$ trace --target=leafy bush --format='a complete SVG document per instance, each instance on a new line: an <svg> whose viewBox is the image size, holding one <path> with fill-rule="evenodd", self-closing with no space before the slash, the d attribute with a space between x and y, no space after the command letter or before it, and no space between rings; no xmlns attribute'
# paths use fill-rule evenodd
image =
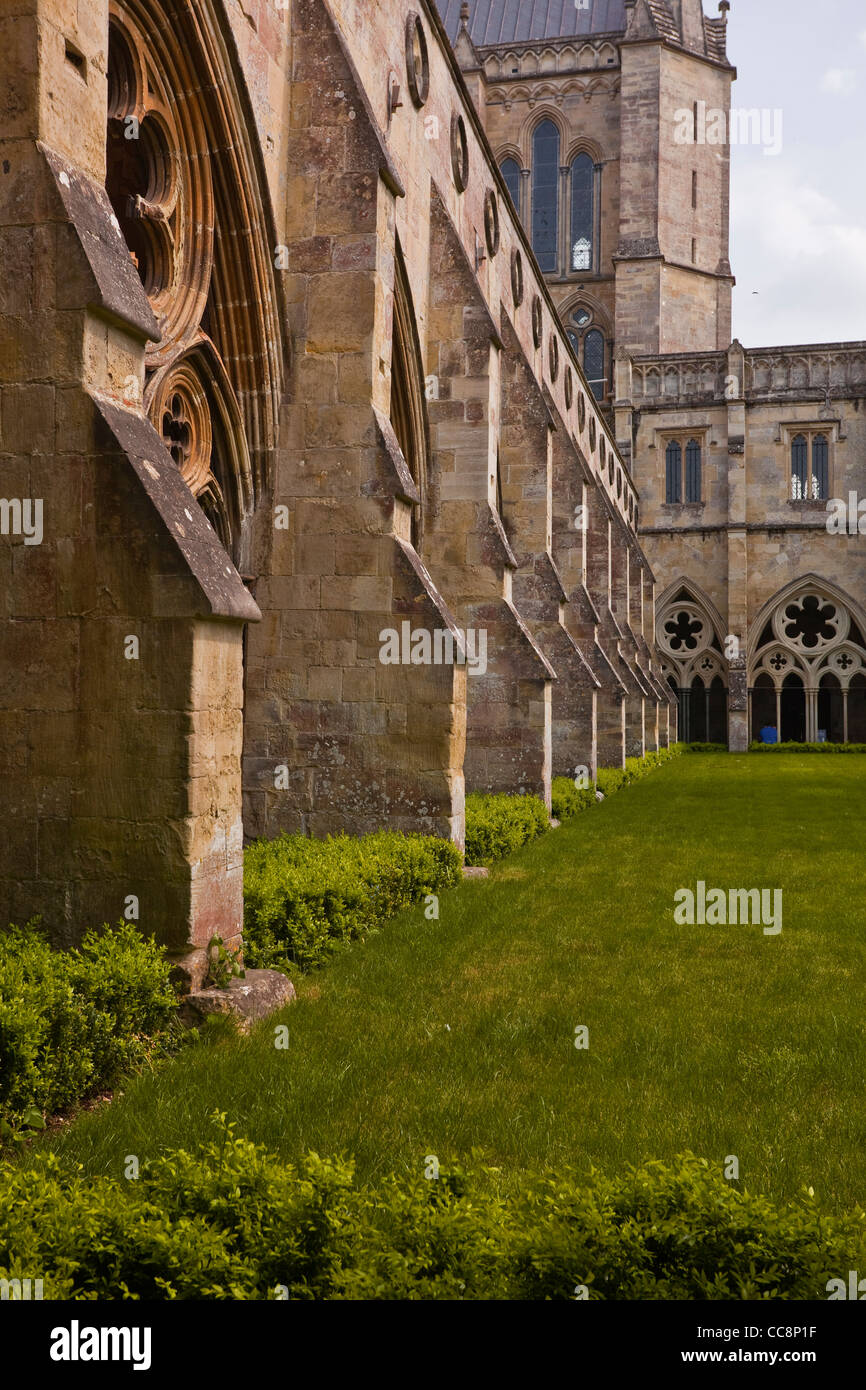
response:
<svg viewBox="0 0 866 1390"><path fill-rule="evenodd" d="M657 767L680 755L687 746L680 744L673 744L668 747L646 753L643 758L627 758L624 768L598 768L596 785L605 797L639 779ZM558 820L564 820L596 804L595 787L581 789L576 787L573 779L566 777L554 778L552 785L552 813Z"/></svg>
<svg viewBox="0 0 866 1390"><path fill-rule="evenodd" d="M749 752L755 752L783 754L801 753L838 754L861 754L866 753L866 744L860 743L847 743L789 742L770 744L756 741L749 744Z"/></svg>
<svg viewBox="0 0 866 1390"><path fill-rule="evenodd" d="M576 787L573 779L566 777L554 778L552 784L552 815L560 821L568 819L582 811L589 809L596 804L595 791L593 787L581 788Z"/></svg>
<svg viewBox="0 0 866 1390"><path fill-rule="evenodd" d="M458 849L446 839L384 831L358 838L342 835L320 840L285 833L271 841L260 839L246 847L244 869L244 937L246 966L305 970L321 963L348 942L362 937L386 918L423 897L459 882L462 861Z"/></svg>
<svg viewBox="0 0 866 1390"><path fill-rule="evenodd" d="M134 1068L151 1050L175 1014L176 1001L162 949L142 936L132 923L122 923L115 928L88 932L78 950L56 951L32 925L0 932L0 1117L10 1121L32 1109L52 1112L112 1082L121 1074Z"/></svg>
<svg viewBox="0 0 866 1390"><path fill-rule="evenodd" d="M471 793L466 798L465 858L467 864L478 866L488 865L514 852L524 844L550 829L550 818L543 801L537 796L525 794L521 795Z"/></svg>
<svg viewBox="0 0 866 1390"><path fill-rule="evenodd" d="M722 743L700 742L679 745L683 753L728 753L728 745Z"/></svg>
<svg viewBox="0 0 866 1390"><path fill-rule="evenodd" d="M671 1164L648 1163L612 1180L594 1172L584 1179L572 1172L528 1176L515 1194L502 1194L498 1170L476 1166L473 1172L442 1170L438 1179L387 1177L366 1190L355 1185L351 1163L309 1155L295 1166L283 1164L262 1147L237 1138L220 1115L221 1136L192 1154L179 1149L142 1164L138 1181L64 1174L55 1156L40 1154L29 1168L6 1166L0 1173L0 1278L24 1278L39 1270L46 1298L88 1299L441 1299L571 1300L583 1284L590 1299L826 1299L827 1281L866 1264L866 1213L837 1218L820 1214L811 1192L783 1207L737 1191L705 1162L688 1154Z"/></svg>

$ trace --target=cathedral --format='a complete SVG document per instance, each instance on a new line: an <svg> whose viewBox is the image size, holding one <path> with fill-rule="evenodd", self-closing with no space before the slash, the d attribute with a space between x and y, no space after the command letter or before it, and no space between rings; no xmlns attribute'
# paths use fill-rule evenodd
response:
<svg viewBox="0 0 866 1390"><path fill-rule="evenodd" d="M680 738L745 748L751 738L866 740L866 618L858 524L830 527L831 504L858 491L866 343L749 349L732 339L728 220L731 90L724 1L713 19L690 0L184 0L9 0L0 16L0 744L7 807L0 859L0 916L18 922L39 914L60 940L74 941L88 925L131 915L166 945L191 988L201 980L212 935L234 945L241 935L243 846L250 837L395 829L463 839L465 792L532 792L549 803L553 776L586 777Z"/></svg>
<svg viewBox="0 0 866 1390"><path fill-rule="evenodd" d="M639 538L656 579L656 643L664 679L677 694L680 738L744 749L766 729L778 740L856 742L866 740L866 569L857 508L866 487L866 342L752 348L732 340L729 206L731 145L771 141L766 112L732 108L733 69L726 50L727 0L709 18L699 0L588 0L583 4L507 0L443 1L443 17L506 182L589 385L607 416L640 498Z"/></svg>

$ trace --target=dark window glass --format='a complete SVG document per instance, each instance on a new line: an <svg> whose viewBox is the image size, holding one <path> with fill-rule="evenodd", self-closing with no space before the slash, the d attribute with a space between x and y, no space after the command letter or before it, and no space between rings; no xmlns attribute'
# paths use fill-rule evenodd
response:
<svg viewBox="0 0 866 1390"><path fill-rule="evenodd" d="M669 441L666 450L666 503L681 503L681 477L682 453L680 444L676 441Z"/></svg>
<svg viewBox="0 0 866 1390"><path fill-rule="evenodd" d="M545 273L557 270L557 238L559 159L559 133L553 122L546 120L540 123L533 136L532 201L532 246L541 268Z"/></svg>
<svg viewBox="0 0 866 1390"><path fill-rule="evenodd" d="M812 441L812 495L814 499L824 500L828 498L829 481L828 476L828 444L827 437L822 434L817 434Z"/></svg>
<svg viewBox="0 0 866 1390"><path fill-rule="evenodd" d="M586 334L584 342L584 371L594 395L597 400L601 400L605 393L605 341L602 333L596 329L592 329Z"/></svg>
<svg viewBox="0 0 866 1390"><path fill-rule="evenodd" d="M701 447L698 441L693 439L688 442L685 453L686 471L686 502L698 504L701 500Z"/></svg>
<svg viewBox="0 0 866 1390"><path fill-rule="evenodd" d="M521 172L518 163L512 158L505 158L500 167L515 209L519 214L520 204L520 186Z"/></svg>
<svg viewBox="0 0 866 1390"><path fill-rule="evenodd" d="M592 159L586 154L579 154L571 165L571 270L592 270L593 214L594 204L593 191L594 171Z"/></svg>
<svg viewBox="0 0 866 1390"><path fill-rule="evenodd" d="M791 461L791 496L793 500L800 500L806 497L807 475L807 441L805 435L797 435L792 442Z"/></svg>
<svg viewBox="0 0 866 1390"><path fill-rule="evenodd" d="M578 332L570 328L566 330L569 340L574 348L576 353L579 355L580 343L580 336Z"/></svg>

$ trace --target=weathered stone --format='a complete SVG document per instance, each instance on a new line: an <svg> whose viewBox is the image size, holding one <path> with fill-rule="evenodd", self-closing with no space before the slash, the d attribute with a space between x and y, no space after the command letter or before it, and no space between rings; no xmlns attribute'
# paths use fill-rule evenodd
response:
<svg viewBox="0 0 866 1390"><path fill-rule="evenodd" d="M242 1032L248 1032L253 1024L265 1018L294 1001L296 996L294 985L286 976L275 970L254 969L245 971L245 976L232 979L226 988L209 987L197 990L183 997L179 1009L179 1020L187 1026L199 1026L211 1015L233 1016Z"/></svg>

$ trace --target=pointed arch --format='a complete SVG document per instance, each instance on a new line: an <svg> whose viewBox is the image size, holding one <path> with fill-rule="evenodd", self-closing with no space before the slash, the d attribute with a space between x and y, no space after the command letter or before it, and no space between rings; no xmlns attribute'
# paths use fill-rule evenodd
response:
<svg viewBox="0 0 866 1390"><path fill-rule="evenodd" d="M110 0L106 188L160 326L161 341L147 345L145 405L174 457L183 456L192 487L242 572L253 566L251 517L256 502L269 493L281 382L282 342L273 256L276 236L254 118L226 16L214 0L200 0L194 7L179 0Z"/></svg>
<svg viewBox="0 0 866 1390"><path fill-rule="evenodd" d="M395 239L395 273L392 341L390 418L406 464L420 495L420 501L413 508L412 542L419 554L422 546L430 451L430 437L424 385L423 362L410 284L399 239Z"/></svg>
<svg viewBox="0 0 866 1390"><path fill-rule="evenodd" d="M765 603L756 616L750 633L748 666L752 737L776 737L780 740L848 742L856 730L855 742L866 725L866 614L860 604L841 587L813 573L790 581ZM772 735L766 733L767 724L773 729Z"/></svg>
<svg viewBox="0 0 866 1390"><path fill-rule="evenodd" d="M763 604L756 614L751 624L748 645L748 655L750 662L762 644L761 638L767 625L774 613L783 603L791 600L813 588L821 591L847 609L861 633L866 637L866 609L848 592L832 581L822 577L813 571L788 582Z"/></svg>

